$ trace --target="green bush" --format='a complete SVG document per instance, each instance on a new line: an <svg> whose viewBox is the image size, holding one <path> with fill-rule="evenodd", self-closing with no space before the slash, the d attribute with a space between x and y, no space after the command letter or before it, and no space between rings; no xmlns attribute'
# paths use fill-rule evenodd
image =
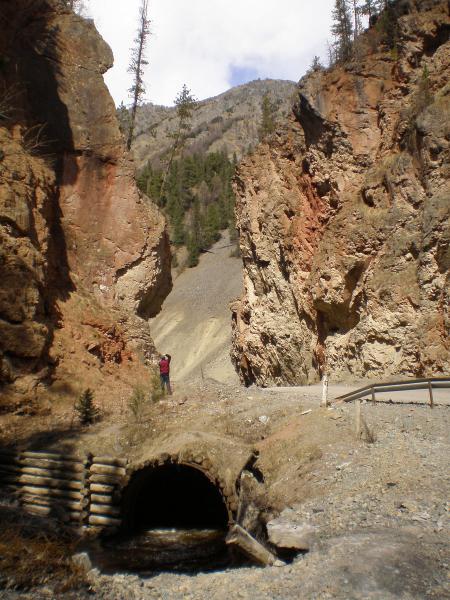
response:
<svg viewBox="0 0 450 600"><path fill-rule="evenodd" d="M94 395L93 391L89 387L83 391L74 407L77 413L82 424L90 424L97 420L100 414L99 409L95 406L94 401Z"/></svg>

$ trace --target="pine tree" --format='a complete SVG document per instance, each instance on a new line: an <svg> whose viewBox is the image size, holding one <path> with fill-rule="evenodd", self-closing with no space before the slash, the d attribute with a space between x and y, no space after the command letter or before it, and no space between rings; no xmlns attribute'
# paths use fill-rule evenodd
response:
<svg viewBox="0 0 450 600"><path fill-rule="evenodd" d="M354 22L353 31L353 38L355 43L361 31L361 17L360 19L361 12L361 8L358 4L358 0L352 0Z"/></svg>
<svg viewBox="0 0 450 600"><path fill-rule="evenodd" d="M371 19L376 13L376 4L375 0L364 0L363 4L359 7L361 14L368 16L369 20L369 25L371 20Z"/></svg>
<svg viewBox="0 0 450 600"><path fill-rule="evenodd" d="M132 101L127 141L127 149L130 150L134 135L137 107L142 102L145 92L145 87L143 79L144 75L144 69L148 62L145 56L145 52L149 34L150 34L150 22L148 18L148 0L142 0L139 11L139 25L136 38L134 39L135 45L132 49L132 54L128 70L133 76L133 83L129 91Z"/></svg>
<svg viewBox="0 0 450 600"><path fill-rule="evenodd" d="M312 60L309 70L314 72L317 71L323 70L323 66L322 64L319 56L315 55Z"/></svg>
<svg viewBox="0 0 450 600"><path fill-rule="evenodd" d="M185 83L175 100L175 104L177 111L178 124L176 130L171 136L173 140L168 162L165 173L163 177L160 192L160 197L164 194L166 181L176 154L183 148L188 133L190 129L192 116L197 106L197 101Z"/></svg>
<svg viewBox="0 0 450 600"><path fill-rule="evenodd" d="M277 104L271 101L269 94L265 93L262 100L261 107L262 116L259 131L259 140L263 141L276 130L276 114Z"/></svg>
<svg viewBox="0 0 450 600"><path fill-rule="evenodd" d="M335 37L335 45L337 60L340 62L346 62L351 57L352 49L352 27L349 8L347 0L335 0L335 6L332 14L333 18L332 32Z"/></svg>
<svg viewBox="0 0 450 600"><path fill-rule="evenodd" d="M81 423L84 424L89 424L95 421L99 414L99 410L94 404L94 396L93 392L89 387L83 391L74 407L76 412L77 412Z"/></svg>
<svg viewBox="0 0 450 600"><path fill-rule="evenodd" d="M116 110L116 115L119 123L119 127L121 132L123 136L127 136L130 128L130 114L124 103L123 104L123 100Z"/></svg>

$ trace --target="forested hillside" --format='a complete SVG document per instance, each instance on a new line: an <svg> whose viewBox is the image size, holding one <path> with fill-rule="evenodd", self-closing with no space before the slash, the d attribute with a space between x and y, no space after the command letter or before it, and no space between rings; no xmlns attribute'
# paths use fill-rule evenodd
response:
<svg viewBox="0 0 450 600"><path fill-rule="evenodd" d="M172 162L164 184L165 172L160 168L153 168L150 163L141 172L138 182L140 189L152 198L157 199L158 203L164 210L170 223L172 243L177 247L185 245L188 251L187 266L191 267L197 265L200 253L206 250L221 237L219 232L229 228L232 241L236 240L234 212L234 194L231 186L231 182L236 165L236 158L229 160L226 151L209 153L199 153L183 156Z"/></svg>
<svg viewBox="0 0 450 600"><path fill-rule="evenodd" d="M266 135L271 133L290 111L295 84L289 81L259 80L232 89L217 97L197 103L190 91L185 87L175 101L175 107L169 108L147 105L138 108L136 130L137 134L132 147L136 162L140 168L138 182L140 189L157 203L163 210L169 222L172 243L175 247L174 266L197 266L200 253L208 250L220 237L220 231L230 229L231 253L237 253L234 211L234 195L231 183L238 161L249 153ZM181 247L186 247L187 252L177 252ZM119 118L128 117L119 111Z"/></svg>

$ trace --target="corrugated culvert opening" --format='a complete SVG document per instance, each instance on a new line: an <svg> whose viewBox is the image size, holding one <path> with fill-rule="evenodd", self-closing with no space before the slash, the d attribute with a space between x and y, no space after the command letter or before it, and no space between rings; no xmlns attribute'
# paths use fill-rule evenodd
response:
<svg viewBox="0 0 450 600"><path fill-rule="evenodd" d="M122 519L123 525L121 533L104 541L101 552L97 553L96 564L105 571L123 570L142 574L165 570L188 572L213 569L227 565L231 559L225 542L229 520L229 513L220 489L200 470L189 465L168 463L160 465L147 466L134 473L123 492L122 501Z"/></svg>

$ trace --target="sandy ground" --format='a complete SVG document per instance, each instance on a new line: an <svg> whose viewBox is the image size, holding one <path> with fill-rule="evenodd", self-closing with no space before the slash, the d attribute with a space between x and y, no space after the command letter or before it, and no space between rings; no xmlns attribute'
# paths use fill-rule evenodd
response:
<svg viewBox="0 0 450 600"><path fill-rule="evenodd" d="M242 293L242 284L241 259L230 257L229 236L225 232L223 237L206 253L201 256L199 265L195 268L185 270L175 278L173 290L164 303L161 313L151 321L152 336L158 349L172 356L172 380L175 385L201 377L210 378L223 383L239 381L229 358L231 334L231 315L228 304Z"/></svg>

